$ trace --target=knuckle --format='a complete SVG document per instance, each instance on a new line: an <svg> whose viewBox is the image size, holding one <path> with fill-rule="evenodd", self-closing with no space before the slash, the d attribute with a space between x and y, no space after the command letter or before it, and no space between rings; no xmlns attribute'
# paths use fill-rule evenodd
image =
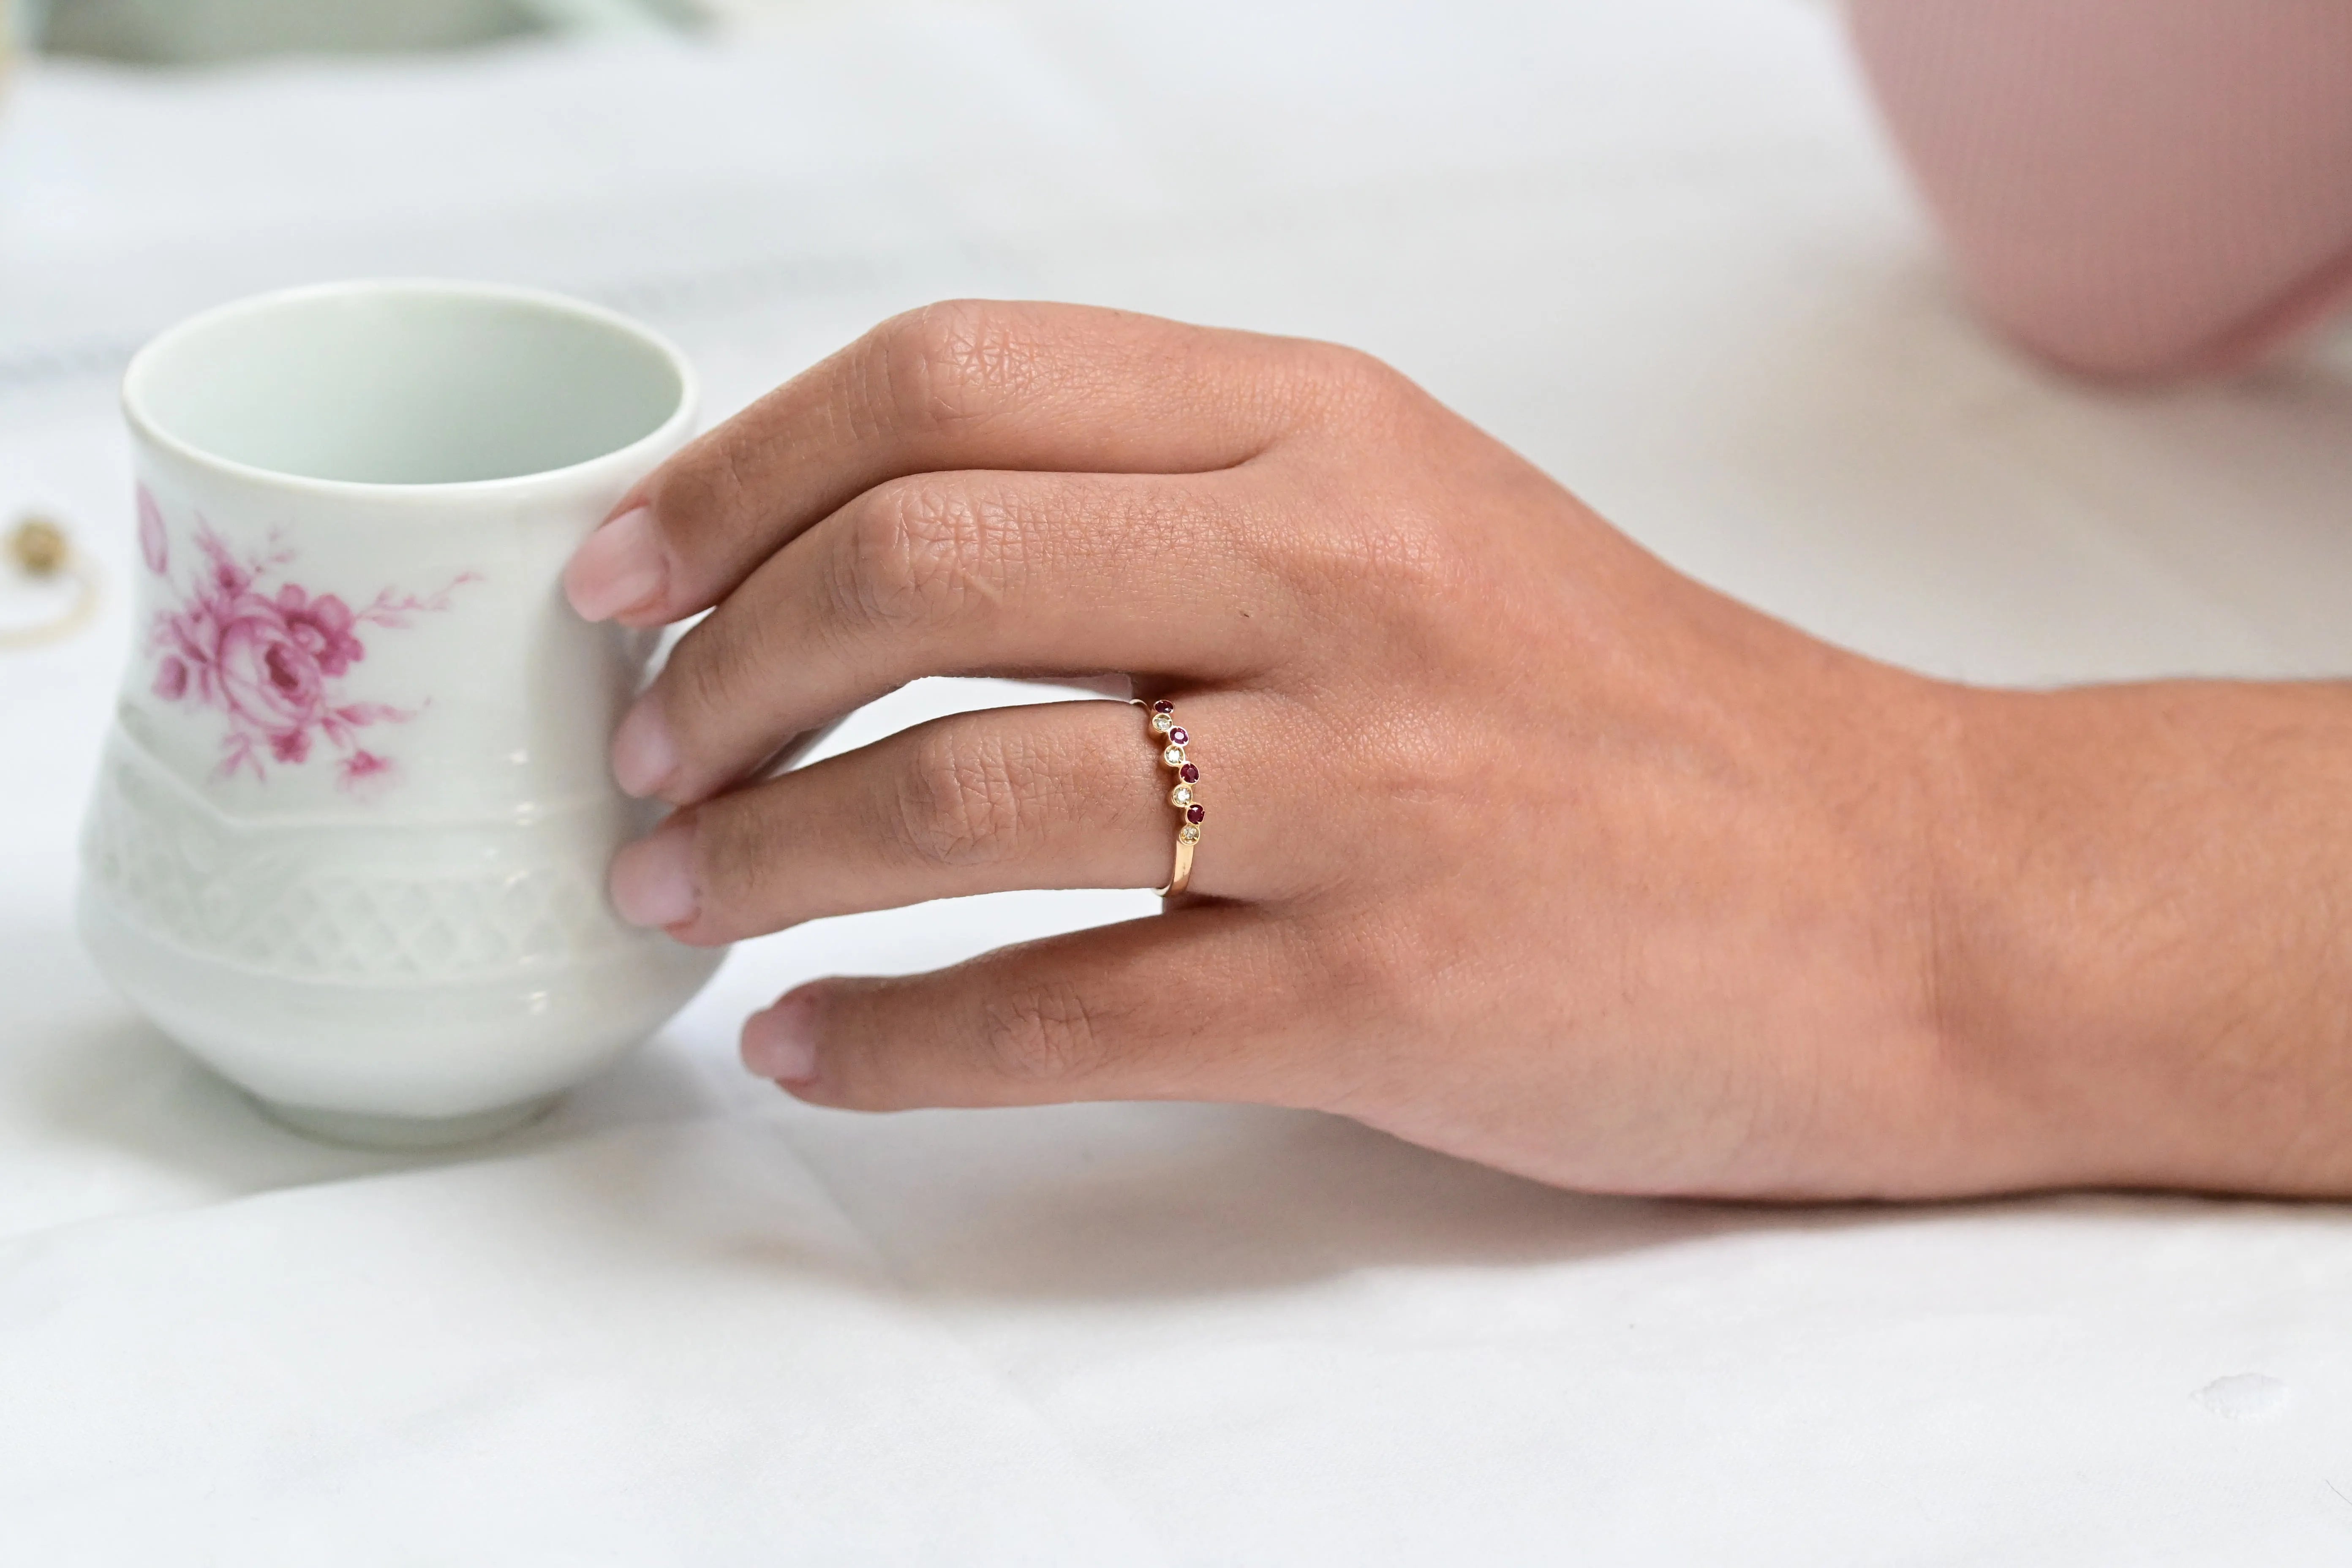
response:
<svg viewBox="0 0 2352 1568"><path fill-rule="evenodd" d="M1296 525L1275 533L1271 568L1307 595L1338 594L1349 602L1422 603L1451 594L1469 561L1460 513L1444 495L1417 485L1388 486L1366 499L1357 469L1367 452L1419 451L1428 448L1430 399L1412 381L1370 354L1341 345L1309 342L1299 346L1306 400L1325 434L1287 498Z"/></svg>
<svg viewBox="0 0 2352 1568"><path fill-rule="evenodd" d="M1318 341L1307 343L1305 349L1318 379L1335 386L1349 386L1370 391L1387 390L1391 383L1402 382L1403 377L1384 361L1366 351L1337 342Z"/></svg>
<svg viewBox="0 0 2352 1568"><path fill-rule="evenodd" d="M881 352L891 406L899 421L919 427L951 427L988 416L1031 389L1045 372L1044 355L1022 311L996 302L964 300L935 303L897 319L883 334Z"/></svg>
<svg viewBox="0 0 2352 1568"><path fill-rule="evenodd" d="M1402 419L1423 395L1417 386L1401 373L1371 353L1341 344L1317 342L1303 345L1303 373L1316 410L1327 423L1345 422L1360 426L1368 420L1382 426Z"/></svg>
<svg viewBox="0 0 2352 1568"><path fill-rule="evenodd" d="M1100 1016L1078 989L1063 982L1033 986L983 1005L979 1040L987 1065L1007 1079L1037 1081L1060 1081L1082 1077L1104 1064L1108 1042Z"/></svg>
<svg viewBox="0 0 2352 1568"><path fill-rule="evenodd" d="M1037 797L1024 784L1023 761L1000 736L964 733L950 727L921 738L901 779L894 813L901 843L919 859L938 865L961 867L998 863L1019 854L1034 825Z"/></svg>
<svg viewBox="0 0 2352 1568"><path fill-rule="evenodd" d="M728 931L772 923L782 916L792 880L783 876L792 843L782 817L760 792L753 791L709 802L693 809L695 877L701 920Z"/></svg>
<svg viewBox="0 0 2352 1568"><path fill-rule="evenodd" d="M688 745L716 720L738 711L756 689L761 663L754 639L747 636L730 616L712 616L690 630L674 649L661 674L663 716L677 733L680 743Z"/></svg>
<svg viewBox="0 0 2352 1568"><path fill-rule="evenodd" d="M1347 540L1347 549L1360 576L1390 599L1426 605L1449 596L1446 592L1454 583L1460 552L1443 518L1415 508L1374 514L1360 519Z"/></svg>
<svg viewBox="0 0 2352 1568"><path fill-rule="evenodd" d="M740 516L754 504L744 466L748 455L743 449L741 434L730 425L707 434L664 465L647 484L644 497L663 527L694 534L706 526L722 525L725 520Z"/></svg>
<svg viewBox="0 0 2352 1568"><path fill-rule="evenodd" d="M1290 535L1273 568L1304 600L1327 601L1359 614L1372 608L1398 621L1400 632L1420 614L1451 614L1463 577L1464 556L1459 543L1438 514L1412 506L1327 514L1316 527Z"/></svg>
<svg viewBox="0 0 2352 1568"><path fill-rule="evenodd" d="M1024 560L1024 534L1013 511L984 500L962 485L927 477L891 481L872 492L855 512L832 586L836 606L856 624L897 627L936 621L1003 598L1017 579Z"/></svg>

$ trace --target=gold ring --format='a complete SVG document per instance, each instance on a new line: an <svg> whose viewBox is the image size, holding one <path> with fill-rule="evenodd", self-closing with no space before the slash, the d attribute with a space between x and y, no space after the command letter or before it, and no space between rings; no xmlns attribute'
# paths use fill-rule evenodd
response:
<svg viewBox="0 0 2352 1568"><path fill-rule="evenodd" d="M45 519L32 516L22 521L10 533L6 542L8 556L23 574L38 582L69 573L78 585L76 599L60 616L48 622L25 627L0 627L0 651L27 648L62 640L93 619L100 597L96 567L75 550L62 529Z"/></svg>
<svg viewBox="0 0 2352 1568"><path fill-rule="evenodd" d="M1195 850L1201 837L1206 810L1198 798L1199 767L1188 759L1189 732L1176 723L1173 704L1164 700L1147 704L1139 699L1129 699L1136 707L1148 709L1150 730L1155 744L1160 746L1160 761L1176 778L1168 799L1181 818L1176 836L1173 868L1168 885L1156 890L1163 899L1186 892L1192 874Z"/></svg>

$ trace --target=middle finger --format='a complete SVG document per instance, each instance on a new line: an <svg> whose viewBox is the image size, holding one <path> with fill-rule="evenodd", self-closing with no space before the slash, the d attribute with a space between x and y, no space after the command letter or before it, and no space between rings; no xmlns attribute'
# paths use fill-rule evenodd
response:
<svg viewBox="0 0 2352 1568"><path fill-rule="evenodd" d="M1261 566L1248 470L1181 477L986 471L925 475L890 481L860 496L772 556L685 638L615 731L613 770L625 789L683 805L704 799L749 774L786 741L923 675L1065 676L1105 671L1229 684L1261 671L1270 663L1279 584Z"/></svg>

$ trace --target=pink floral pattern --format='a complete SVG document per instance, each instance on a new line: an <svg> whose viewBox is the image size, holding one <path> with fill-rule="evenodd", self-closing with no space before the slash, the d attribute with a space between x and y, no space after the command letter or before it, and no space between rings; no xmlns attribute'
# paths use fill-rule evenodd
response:
<svg viewBox="0 0 2352 1568"><path fill-rule="evenodd" d="M314 594L284 577L294 552L276 546L257 554L240 555L199 519L192 539L200 560L176 601L157 612L148 640L155 662L152 690L160 699L220 710L227 721L218 773L266 779L268 763L302 766L320 746L335 757L339 784L347 788L385 782L395 768L393 760L361 744L360 731L411 720L418 710L343 700L341 680L365 655L361 628L405 629L417 616L446 611L455 589L478 578L465 573L436 595L421 597L383 590L356 611L335 594ZM149 569L170 584L170 536L154 499L142 486L139 498L141 552Z"/></svg>

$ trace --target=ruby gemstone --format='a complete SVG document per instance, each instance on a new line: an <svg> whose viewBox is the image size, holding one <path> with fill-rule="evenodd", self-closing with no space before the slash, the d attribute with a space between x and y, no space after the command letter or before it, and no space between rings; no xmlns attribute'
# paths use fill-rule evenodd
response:
<svg viewBox="0 0 2352 1568"><path fill-rule="evenodd" d="M1181 726L1169 731L1169 738L1171 743L1181 746L1189 743L1189 737L1187 733Z"/></svg>
<svg viewBox="0 0 2352 1568"><path fill-rule="evenodd" d="M1196 765L1188 762L1180 768L1180 775L1184 783L1196 783L1200 777L1200 771Z"/></svg>
<svg viewBox="0 0 2352 1568"><path fill-rule="evenodd" d="M1166 700L1160 700L1154 703L1152 707L1152 711L1164 714L1172 714L1173 709L1172 702Z"/></svg>
<svg viewBox="0 0 2352 1568"><path fill-rule="evenodd" d="M1205 816L1205 809L1203 805L1196 803L1186 808L1185 815L1186 820L1196 825L1202 822Z"/></svg>

